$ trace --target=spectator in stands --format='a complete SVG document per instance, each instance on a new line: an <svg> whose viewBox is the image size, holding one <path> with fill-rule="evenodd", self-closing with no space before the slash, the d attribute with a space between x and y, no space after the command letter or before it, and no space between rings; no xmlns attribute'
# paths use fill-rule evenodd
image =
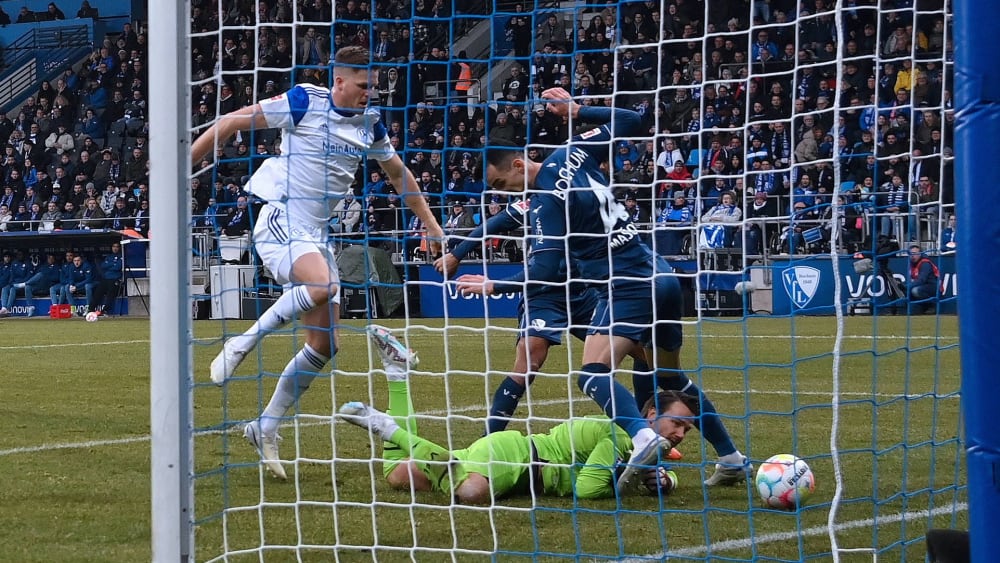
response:
<svg viewBox="0 0 1000 563"><path fill-rule="evenodd" d="M81 6L76 15L76 18L89 18L95 20L99 19L99 12L98 8L91 6L88 0L83 0Z"/></svg>
<svg viewBox="0 0 1000 563"><path fill-rule="evenodd" d="M45 140L45 145L51 155L60 156L65 153L69 153L73 151L75 147L75 142L65 123L59 123L56 128Z"/></svg>
<svg viewBox="0 0 1000 563"><path fill-rule="evenodd" d="M224 223L223 232L228 236L242 236L247 235L252 231L250 212L248 208L248 200L246 196L240 196L236 202L236 206L230 209Z"/></svg>
<svg viewBox="0 0 1000 563"><path fill-rule="evenodd" d="M140 234L144 238L148 237L149 227L149 203L148 199L141 199L139 202L139 208L135 211L133 229ZM206 213L211 209L214 219L214 200L210 200L211 204L206 209Z"/></svg>
<svg viewBox="0 0 1000 563"><path fill-rule="evenodd" d="M91 295L88 299L88 311L97 313L99 315L107 315L112 311L119 294L123 279L123 263L121 246L120 242L114 242L111 247L111 251L103 257L98 268L98 275Z"/></svg>
<svg viewBox="0 0 1000 563"><path fill-rule="evenodd" d="M40 21L47 21L66 20L65 15L61 9L53 2L50 2L47 7L47 11L37 19Z"/></svg>
<svg viewBox="0 0 1000 563"><path fill-rule="evenodd" d="M113 208L106 216L105 227L117 231L121 231L132 228L133 224L131 212L127 205L127 198L124 196L116 198Z"/></svg>
<svg viewBox="0 0 1000 563"><path fill-rule="evenodd" d="M79 228L79 222L77 218L78 209L72 200L68 200L63 205L63 210L61 218L61 222L63 230L75 230Z"/></svg>
<svg viewBox="0 0 1000 563"><path fill-rule="evenodd" d="M61 225L62 214L59 210L57 202L52 201L47 202L46 210L41 217L41 224L38 230L47 231L52 231L56 229L57 225Z"/></svg>
<svg viewBox="0 0 1000 563"><path fill-rule="evenodd" d="M363 208L361 204L355 197L354 193L348 192L335 206L333 212L334 222L331 227L337 231L346 234L355 232L361 220L361 216Z"/></svg>
<svg viewBox="0 0 1000 563"><path fill-rule="evenodd" d="M475 222L471 212L468 212L464 203L460 200L456 199L452 204L452 208L446 221L443 226L447 237L447 245L450 251L452 249L463 240L465 236L475 228Z"/></svg>
<svg viewBox="0 0 1000 563"><path fill-rule="evenodd" d="M26 6L22 6L19 13L16 23L20 24L23 23L33 23L37 21L36 14L30 10Z"/></svg>
<svg viewBox="0 0 1000 563"><path fill-rule="evenodd" d="M78 221L78 228L89 230L94 230L103 228L105 224L104 220L105 216L98 204L96 199L91 197L86 200L84 208L78 212L76 218Z"/></svg>
<svg viewBox="0 0 1000 563"><path fill-rule="evenodd" d="M125 182L130 185L138 182L146 177L147 157L142 149L137 147L132 149L129 160L125 166ZM240 145L243 149L243 158L248 160L249 156L247 153L245 144ZM249 167L249 161L245 162Z"/></svg>
<svg viewBox="0 0 1000 563"><path fill-rule="evenodd" d="M9 223L13 218L13 214L12 214L8 205L0 204L0 232L7 232Z"/></svg>
<svg viewBox="0 0 1000 563"><path fill-rule="evenodd" d="M5 12L2 6L0 6L0 27L5 26L11 24L12 20L11 21L10 15Z"/></svg>

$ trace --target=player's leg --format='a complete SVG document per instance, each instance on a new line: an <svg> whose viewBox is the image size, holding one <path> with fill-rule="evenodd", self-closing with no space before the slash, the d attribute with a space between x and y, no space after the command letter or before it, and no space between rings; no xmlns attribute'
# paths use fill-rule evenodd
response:
<svg viewBox="0 0 1000 563"><path fill-rule="evenodd" d="M254 247L263 263L281 284L289 287L270 308L263 312L258 320L243 333L228 340L211 364L211 380L220 386L233 373L245 357L263 337L305 313L325 304L337 295L338 287L331 283L330 268L325 250L325 241L304 239L289 240L284 226L289 222L284 213L270 206L263 207L254 231ZM316 337L313 342L321 341L322 337ZM330 345L320 345L324 350Z"/></svg>
<svg viewBox="0 0 1000 563"><path fill-rule="evenodd" d="M487 434L505 430L528 386L534 379L536 374L541 368L546 360L549 348L552 344L547 338L536 336L526 336L518 340L515 353L515 361L512 371L496 389L489 411L487 422Z"/></svg>
<svg viewBox="0 0 1000 563"><path fill-rule="evenodd" d="M701 416L693 423L715 450L719 459L714 474L704 482L708 485L729 485L744 481L751 469L746 457L735 446L714 404L708 397L681 369L680 352L683 341L683 331L680 322L682 311L682 297L678 280L672 276L657 276L655 284L656 322L652 336L654 364L656 368L656 384L662 389L683 392L698 398L701 406Z"/></svg>
<svg viewBox="0 0 1000 563"><path fill-rule="evenodd" d="M466 473L460 469L459 464L452 464L452 453L443 447L409 432L402 428L393 417L361 402L349 402L341 406L337 415L347 422L365 429L384 441L392 443L402 449L410 459L409 463L397 465L387 478L388 483L395 488L405 488L412 487L417 490L436 490L446 492L452 491L451 473L455 474L455 483L461 483Z"/></svg>
<svg viewBox="0 0 1000 563"><path fill-rule="evenodd" d="M286 478L278 453L278 440L277 429L281 420L336 352L336 332L334 327L339 319L339 305L335 296L338 288L336 274L331 273L331 266L325 255L314 246L315 252L305 252L292 265L291 280L297 284L283 295L292 293L302 287L311 293L313 299L326 295L325 300L300 314L303 325L308 326L305 344L286 365L281 374L271 398L259 419L248 423L244 430L244 435L259 451L267 467L279 478ZM277 306L278 302L262 315L260 322Z"/></svg>
<svg viewBox="0 0 1000 563"><path fill-rule="evenodd" d="M420 362L416 353L408 348L392 335L388 328L377 325L369 325L366 331L373 348L377 350L381 359L389 393L387 414L393 417L401 428L413 435L418 435L416 416L414 417L408 381L410 370ZM409 452L388 441L383 447L383 473L392 485L401 479L410 480L413 467L402 462L409 458Z"/></svg>

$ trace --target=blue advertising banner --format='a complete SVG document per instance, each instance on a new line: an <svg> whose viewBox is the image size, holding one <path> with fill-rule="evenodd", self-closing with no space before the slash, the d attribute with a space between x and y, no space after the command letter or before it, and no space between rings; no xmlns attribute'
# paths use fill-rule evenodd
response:
<svg viewBox="0 0 1000 563"><path fill-rule="evenodd" d="M772 267L773 280L772 285L773 315L803 314L814 315L834 315L834 282L832 260L828 255L798 257L793 260L774 260ZM885 281L874 272L859 274L854 271L854 259L848 256L839 257L839 267L842 285L841 290L841 305L857 300L870 299L877 303L887 303ZM954 299L957 295L957 280L954 255L931 257L940 271L943 290L941 297L943 312L953 312L955 308ZM909 261L906 255L889 259L889 269L905 288L909 275Z"/></svg>
<svg viewBox="0 0 1000 563"><path fill-rule="evenodd" d="M12 317L20 317L49 316L52 301L48 298L37 297L30 300L22 298L18 298L14 301L14 305L10 308L9 312ZM128 315L128 299L119 297L111 314L118 315ZM81 304L74 306L72 310L74 315L81 316L87 312L88 306L83 304L84 298L76 298Z"/></svg>
<svg viewBox="0 0 1000 563"><path fill-rule="evenodd" d="M504 318L516 318L521 297L520 292L506 294L494 295L484 299L481 295L463 296L457 290L455 285L451 283L445 284L441 275L434 270L433 265L419 266L421 316L428 318L440 318L445 316L455 318L488 318ZM487 276L491 279L502 279L514 275L523 270L523 264L491 264L486 266ZM483 274L483 265L460 265L456 277L465 274Z"/></svg>

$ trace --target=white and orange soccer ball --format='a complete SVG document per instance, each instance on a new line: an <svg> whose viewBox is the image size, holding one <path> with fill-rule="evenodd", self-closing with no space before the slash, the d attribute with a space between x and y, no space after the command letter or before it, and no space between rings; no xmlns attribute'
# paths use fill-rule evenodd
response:
<svg viewBox="0 0 1000 563"><path fill-rule="evenodd" d="M89 312L85 315L85 320L88 322L94 322L98 321L99 317L99 314L93 311Z"/></svg>
<svg viewBox="0 0 1000 563"><path fill-rule="evenodd" d="M815 478L809 466L805 461L791 454L779 454L771 457L760 465L756 474L755 483L760 496L765 506L775 508L790 510L804 505L815 489Z"/></svg>

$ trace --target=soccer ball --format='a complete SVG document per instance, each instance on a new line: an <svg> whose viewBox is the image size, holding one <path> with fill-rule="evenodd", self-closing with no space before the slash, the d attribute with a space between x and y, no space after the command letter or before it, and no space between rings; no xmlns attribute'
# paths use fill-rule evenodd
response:
<svg viewBox="0 0 1000 563"><path fill-rule="evenodd" d="M85 320L88 322L95 322L99 319L99 315L96 312L93 311L89 312L85 315Z"/></svg>
<svg viewBox="0 0 1000 563"><path fill-rule="evenodd" d="M804 504L815 488L815 480L811 470L805 461L790 454L779 454L771 457L761 464L756 473L755 482L758 491L765 506L769 507L789 510L794 509Z"/></svg>

